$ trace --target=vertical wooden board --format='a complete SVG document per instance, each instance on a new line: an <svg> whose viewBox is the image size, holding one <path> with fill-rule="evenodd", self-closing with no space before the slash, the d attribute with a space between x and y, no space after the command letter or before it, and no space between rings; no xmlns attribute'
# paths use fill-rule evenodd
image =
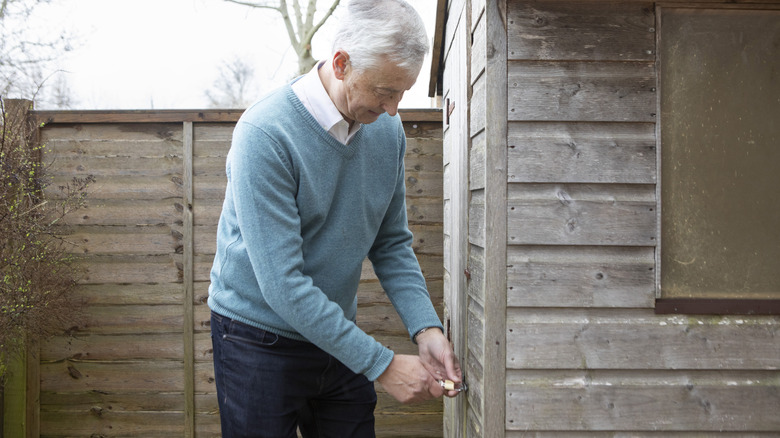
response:
<svg viewBox="0 0 780 438"><path fill-rule="evenodd" d="M780 343L776 335L780 318L767 319L759 317L725 317L703 318L653 315L650 310L551 309L547 310L511 308L508 312L508 348L507 367L513 369L623 369L646 370L687 369L705 370L710 369L744 370L780 368Z"/></svg>
<svg viewBox="0 0 780 438"><path fill-rule="evenodd" d="M510 183L523 182L632 183L643 184L655 184L657 175L656 166L656 144L654 124L610 123L582 123L516 122L509 125L508 143L508 179Z"/></svg>
<svg viewBox="0 0 780 438"><path fill-rule="evenodd" d="M487 46L484 16L473 17L473 19L478 20L475 25L471 37L470 73L471 83L475 83L485 70L486 62L486 52Z"/></svg>
<svg viewBox="0 0 780 438"><path fill-rule="evenodd" d="M469 155L469 188L471 191L484 189L486 180L485 157L486 138L483 130L471 139L471 149Z"/></svg>
<svg viewBox="0 0 780 438"><path fill-rule="evenodd" d="M508 56L510 60L647 61L654 62L655 42L654 5L650 3L634 2L601 2L591 3L563 1L549 2L534 1L530 2L510 1L508 9Z"/></svg>
<svg viewBox="0 0 780 438"><path fill-rule="evenodd" d="M655 255L653 247L523 246L509 246L507 260L507 304L511 307L600 307L653 308L655 295Z"/></svg>
<svg viewBox="0 0 780 438"><path fill-rule="evenodd" d="M484 285L485 273L484 248L472 244L469 248L468 273L468 279L467 283L468 287L468 295L470 299L474 299L482 306L484 306L485 298L485 283Z"/></svg>
<svg viewBox="0 0 780 438"><path fill-rule="evenodd" d="M477 190L471 192L471 197L468 208L469 226L469 242L474 245L485 248L486 235L485 224L485 195L484 190Z"/></svg>
<svg viewBox="0 0 780 438"><path fill-rule="evenodd" d="M656 122L656 84L654 64L650 62L621 62L617 63L601 62L509 62L508 93L509 121L541 121Z"/></svg>
<svg viewBox="0 0 780 438"><path fill-rule="evenodd" d="M469 104L469 113L470 117L469 122L469 131L471 136L473 137L486 128L486 105L488 104L487 99L487 80L484 74L477 78L476 78L472 88L472 95Z"/></svg>
<svg viewBox="0 0 780 438"><path fill-rule="evenodd" d="M508 231L507 242L511 245L540 244L551 245L603 245L656 246L656 213L655 190L653 186L635 185L624 186L612 185L575 185L511 184L508 191Z"/></svg>
<svg viewBox="0 0 780 438"><path fill-rule="evenodd" d="M743 436L751 436L755 433L780 431L780 418L777 414L777 407L780 403L780 382L775 371L732 372L724 371L697 372L693 371L635 372L605 371L540 371L510 371L507 386L507 429L514 431L666 431L670 432L697 431L699 435L716 435L728 431L742 431Z"/></svg>

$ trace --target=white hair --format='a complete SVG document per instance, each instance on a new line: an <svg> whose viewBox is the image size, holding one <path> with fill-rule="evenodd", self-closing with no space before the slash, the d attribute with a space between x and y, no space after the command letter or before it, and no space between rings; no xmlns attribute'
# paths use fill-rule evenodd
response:
<svg viewBox="0 0 780 438"><path fill-rule="evenodd" d="M369 69L378 67L384 61L390 61L413 74L417 74L429 49L429 45L424 23L422 19L414 8L403 0L351 0L348 6L346 17L342 20L333 42L333 53L339 50L347 51L353 69L363 72Z"/></svg>

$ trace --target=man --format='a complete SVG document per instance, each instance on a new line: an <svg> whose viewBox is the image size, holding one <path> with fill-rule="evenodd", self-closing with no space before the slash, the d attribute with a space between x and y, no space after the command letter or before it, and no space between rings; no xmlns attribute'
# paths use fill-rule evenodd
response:
<svg viewBox="0 0 780 438"><path fill-rule="evenodd" d="M423 23L416 11L402 0L352 0L334 42L332 58L318 64L310 73L267 95L247 110L236 125L226 167L228 183L220 221L208 303L211 308L215 374L224 437L295 437L297 427L304 437L374 437L375 380L400 402L408 403L458 393L442 389L441 380L461 381L461 370L431 302L412 247L406 216L404 168L405 134L396 110L403 95L416 82L428 44ZM383 287L419 349L419 355L397 355L357 327L355 319L362 262L368 256Z"/></svg>

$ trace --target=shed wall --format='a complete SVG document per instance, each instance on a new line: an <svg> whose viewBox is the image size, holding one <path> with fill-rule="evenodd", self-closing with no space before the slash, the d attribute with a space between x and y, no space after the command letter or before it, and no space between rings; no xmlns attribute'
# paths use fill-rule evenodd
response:
<svg viewBox="0 0 780 438"><path fill-rule="evenodd" d="M177 120L174 113L39 113L40 117L49 122L41 130L56 187L76 176L94 175L97 179L88 196L88 207L69 217L68 237L86 272L75 298L86 302L85 318L67 334L47 341L40 347L40 436L219 436L219 420L213 373L207 297L211 263L215 249L216 228L225 188L225 160L235 122L239 114L194 113ZM402 111L408 142L406 165L408 218L415 237L414 247L438 311L442 306L442 182L441 128L438 111ZM398 353L414 354L416 349L374 275L370 263L365 262L359 293L358 325ZM413 406L401 406L378 386L379 403L376 411L378 436L436 437L442 434L442 406L439 400Z"/></svg>
<svg viewBox="0 0 780 438"><path fill-rule="evenodd" d="M494 2L505 9L506 73L499 84L489 73L499 47L490 19L493 2L466 1L471 31L467 64L470 74L468 117L470 134L468 210L450 213L469 216L468 304L466 369L473 389L468 395L466 436L502 436L486 428L486 400L505 398L502 433L505 437L614 436L774 436L780 433L780 336L780 317L656 315L654 311L658 245L657 140L656 4L651 2L551 1L519 1ZM505 297L505 392L500 395L484 388L484 367L492 362L487 353L499 340L485 334L500 323L483 306L494 297ZM501 171L495 160L505 157L506 230L496 229L488 207L497 185L490 180ZM489 106L501 85L506 87L505 110L506 130L503 145L491 140L501 128ZM505 267L506 290L491 289L486 278ZM498 252L495 236L504 232L505 257L500 263L485 254ZM445 95L448 72L457 69L444 60ZM445 30L449 42L454 31Z"/></svg>

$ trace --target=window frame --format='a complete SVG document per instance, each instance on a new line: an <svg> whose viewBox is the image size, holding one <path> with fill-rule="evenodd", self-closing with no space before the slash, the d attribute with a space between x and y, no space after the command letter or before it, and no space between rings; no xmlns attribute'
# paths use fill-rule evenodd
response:
<svg viewBox="0 0 780 438"><path fill-rule="evenodd" d="M716 298L696 297L688 298L664 297L661 283L663 266L661 262L663 246L662 231L662 174L663 170L662 163L663 150L662 139L662 102L661 93L663 69L663 60L661 54L661 47L663 35L662 20L665 11L677 9L736 10L769 10L776 11L780 10L780 4L758 4L697 3L661 4L656 3L656 88L657 92L656 111L657 116L656 125L657 177L656 181L657 223L657 235L655 255L655 286L656 296L654 309L656 314L688 314L711 315L780 315L780 295L776 298L759 299L741 298Z"/></svg>

